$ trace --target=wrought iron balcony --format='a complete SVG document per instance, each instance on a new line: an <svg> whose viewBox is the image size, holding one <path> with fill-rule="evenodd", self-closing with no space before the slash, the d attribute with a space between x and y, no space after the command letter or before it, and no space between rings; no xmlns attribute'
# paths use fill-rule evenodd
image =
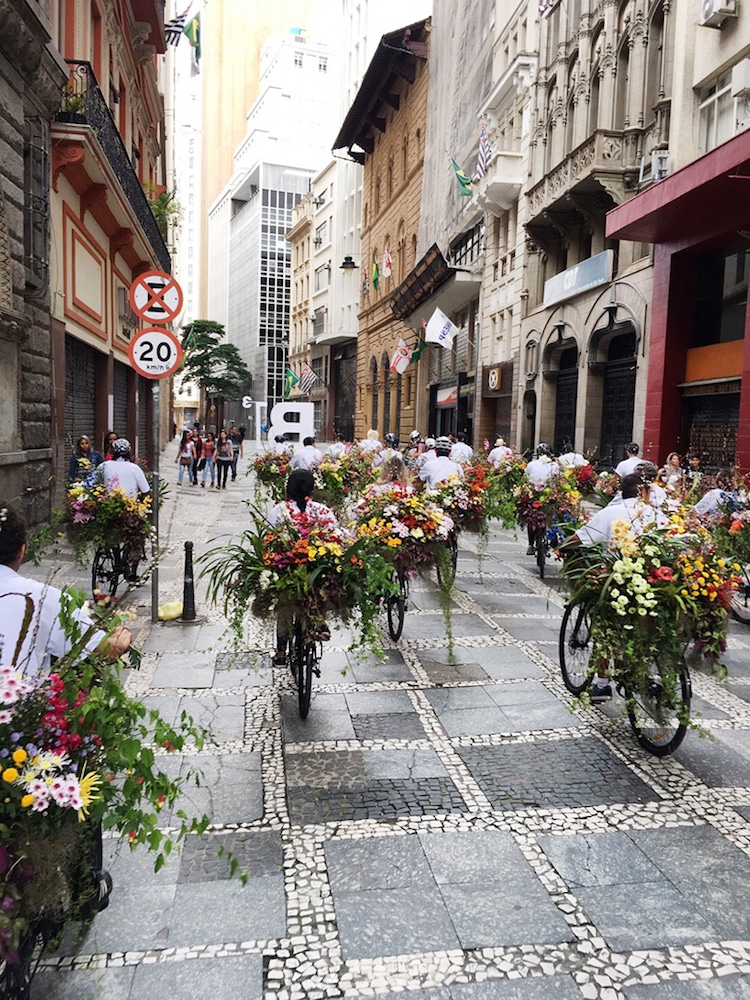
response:
<svg viewBox="0 0 750 1000"><path fill-rule="evenodd" d="M167 273L171 271L170 256L122 138L89 62L66 60L71 68L71 76L64 93L61 108L56 117L56 121L87 125L92 128L132 210L141 226L163 271Z"/></svg>

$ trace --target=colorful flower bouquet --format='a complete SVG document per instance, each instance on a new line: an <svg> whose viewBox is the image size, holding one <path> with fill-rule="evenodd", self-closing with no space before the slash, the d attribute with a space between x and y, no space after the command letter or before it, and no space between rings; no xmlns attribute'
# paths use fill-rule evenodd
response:
<svg viewBox="0 0 750 1000"><path fill-rule="evenodd" d="M410 488L396 484L375 485L367 489L355 509L358 537L373 541L385 555L388 560L406 570L421 570L435 565L437 550L443 546L454 526L452 518L428 492L416 493Z"/></svg>
<svg viewBox="0 0 750 1000"><path fill-rule="evenodd" d="M151 515L151 494L147 495L141 499L128 497L120 487L113 487L109 493L97 473L83 481L70 485L67 491L62 519L79 561L84 562L91 549L102 546L123 546L133 552L140 553L152 532Z"/></svg>
<svg viewBox="0 0 750 1000"><path fill-rule="evenodd" d="M610 502L620 489L620 478L615 472L601 472L597 477L596 482L591 492L592 498L599 506L604 507Z"/></svg>
<svg viewBox="0 0 750 1000"><path fill-rule="evenodd" d="M335 523L299 513L291 506L277 527L272 527L257 513L254 527L244 532L239 543L212 550L200 559L206 564L201 575L209 577L208 598L216 603L221 603L237 639L242 641L244 619L249 606L254 615L267 619L280 609L295 608L313 625L332 613L354 624L360 635L359 645L379 650L380 633L375 624L378 601L382 595L391 591L391 568L376 547L366 539L354 540Z"/></svg>
<svg viewBox="0 0 750 1000"><path fill-rule="evenodd" d="M572 527L580 523L581 515L580 507L581 497L574 468L569 468L558 475L550 477L540 488L525 480L516 488L517 522L534 530L545 527L550 528L565 523Z"/></svg>
<svg viewBox="0 0 750 1000"><path fill-rule="evenodd" d="M460 530L487 533L486 500L489 485L485 468L477 463L464 465L464 480L453 474L435 487L426 491L426 495L450 515L455 527Z"/></svg>
<svg viewBox="0 0 750 1000"><path fill-rule="evenodd" d="M591 464L587 464L573 467L577 482L577 486L580 493L585 496L590 496L593 494L598 481L597 475Z"/></svg>
<svg viewBox="0 0 750 1000"><path fill-rule="evenodd" d="M572 586L572 599L582 598L593 602L592 639L600 658L617 660L619 668L637 677L658 657L662 676L666 670L669 684L676 685L679 667L688 645L692 647L691 664L722 675L721 656L726 647L727 612L736 583L733 565L719 556L706 532L684 535L673 530L651 527L638 536L633 533L631 523L625 519L613 525L613 544L608 548L594 546L577 549L564 561L562 572Z"/></svg>
<svg viewBox="0 0 750 1000"><path fill-rule="evenodd" d="M82 651L103 624L82 624L78 612L84 597L62 591L61 621L72 648L56 662L52 673L26 676L16 658L19 650L2 649L0 672L0 784L4 801L0 830L0 961L18 962L21 943L32 921L47 917L60 927L67 919L79 917L93 896L92 847L100 826L127 833L131 845L141 842L157 854L154 869L159 870L175 843L192 831L203 833L209 823L208 817L189 820L183 810L173 811L169 831L158 825L162 809L173 809L185 778L173 779L159 769L157 753L181 750L189 739L200 749L204 736L186 714L173 726L124 692L119 664L110 663L97 653L82 656ZM32 622L33 604L27 596L22 637ZM114 615L104 627L104 634L110 634L120 619Z"/></svg>
<svg viewBox="0 0 750 1000"><path fill-rule="evenodd" d="M330 507L339 515L344 512L347 502L377 479L378 472L365 457L357 451L350 451L338 457L325 456L320 465L313 470L316 485L314 498Z"/></svg>
<svg viewBox="0 0 750 1000"><path fill-rule="evenodd" d="M290 471L289 463L291 456L291 452L276 453L271 451L267 451L258 455L254 461L252 467L256 476L256 485L266 489L274 502L278 502L284 499L286 479Z"/></svg>
<svg viewBox="0 0 750 1000"><path fill-rule="evenodd" d="M526 464L523 460L514 457L510 457L496 467L488 466L487 471L487 490L485 498L485 507L487 519L499 520L505 529L514 529L517 523L517 490L524 481L524 472Z"/></svg>

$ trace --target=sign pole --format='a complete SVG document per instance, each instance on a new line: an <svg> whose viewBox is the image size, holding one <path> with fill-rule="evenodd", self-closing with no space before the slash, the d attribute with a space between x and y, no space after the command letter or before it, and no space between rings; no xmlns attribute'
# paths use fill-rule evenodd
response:
<svg viewBox="0 0 750 1000"><path fill-rule="evenodd" d="M153 624L158 621L159 592L158 572L159 568L159 503L160 481L159 475L160 413L160 380L154 380L152 386L152 444L153 458L152 481L152 521L154 529L152 552L153 568L151 580L151 620Z"/></svg>

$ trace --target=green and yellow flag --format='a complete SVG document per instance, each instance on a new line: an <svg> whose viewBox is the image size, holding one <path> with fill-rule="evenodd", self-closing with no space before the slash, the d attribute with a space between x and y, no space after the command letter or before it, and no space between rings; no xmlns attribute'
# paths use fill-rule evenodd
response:
<svg viewBox="0 0 750 1000"><path fill-rule="evenodd" d="M185 34L194 50L194 56L196 64L200 63L201 50L200 11L191 16L187 21L183 29L183 34Z"/></svg>
<svg viewBox="0 0 750 1000"><path fill-rule="evenodd" d="M373 253L372 268L372 284L374 289L377 290L379 282L379 270L377 261L375 256Z"/></svg>
<svg viewBox="0 0 750 1000"><path fill-rule="evenodd" d="M291 369L287 367L284 379L284 388L283 393L284 399L288 398L292 390L297 384L299 382L299 378Z"/></svg>
<svg viewBox="0 0 750 1000"><path fill-rule="evenodd" d="M413 364L417 362L424 351L426 347L426 343L422 339L417 338L414 348L413 348L410 360L410 364Z"/></svg>
<svg viewBox="0 0 750 1000"><path fill-rule="evenodd" d="M460 192L460 196L472 196L472 181L464 172L457 162L451 157L450 157L453 169L459 184Z"/></svg>

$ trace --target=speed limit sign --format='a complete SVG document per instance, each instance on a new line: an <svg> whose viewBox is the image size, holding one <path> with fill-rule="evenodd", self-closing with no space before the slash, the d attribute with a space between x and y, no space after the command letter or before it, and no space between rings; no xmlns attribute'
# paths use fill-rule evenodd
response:
<svg viewBox="0 0 750 1000"><path fill-rule="evenodd" d="M180 367L183 355L182 347L177 337L166 329L147 328L138 332L132 339L129 345L129 355L132 366L138 373L147 378L160 379L170 376Z"/></svg>

